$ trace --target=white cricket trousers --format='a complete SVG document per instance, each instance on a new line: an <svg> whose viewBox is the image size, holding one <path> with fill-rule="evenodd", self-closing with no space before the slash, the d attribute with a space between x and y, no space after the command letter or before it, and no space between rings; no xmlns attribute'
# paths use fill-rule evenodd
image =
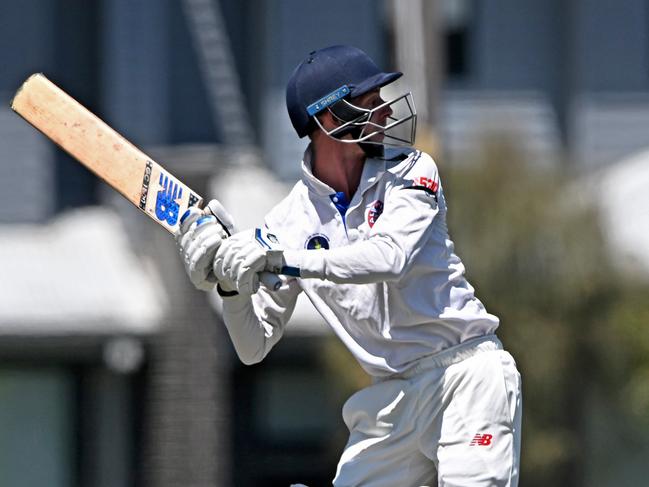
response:
<svg viewBox="0 0 649 487"><path fill-rule="evenodd" d="M340 460L334 482L334 487L409 487L430 486L436 470L439 487L514 487L518 485L521 429L521 379L512 356L502 349L502 345L495 334L471 340L424 359L405 374L377 381L372 385L352 395L343 407L343 418L350 432L350 437Z"/></svg>

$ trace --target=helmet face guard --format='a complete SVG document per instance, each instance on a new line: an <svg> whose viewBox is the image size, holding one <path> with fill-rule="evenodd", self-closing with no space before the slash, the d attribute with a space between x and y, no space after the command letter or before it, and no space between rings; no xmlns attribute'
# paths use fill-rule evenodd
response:
<svg viewBox="0 0 649 487"><path fill-rule="evenodd" d="M324 107L341 125L329 130L324 128L316 113L312 114L314 121L326 135L344 143L358 143L385 146L411 146L414 142L416 131L416 121L417 117L412 94L408 92L376 107L370 109L357 106L345 98L336 100L331 104ZM382 125L372 120L374 115L387 109L392 113L387 117L386 124Z"/></svg>

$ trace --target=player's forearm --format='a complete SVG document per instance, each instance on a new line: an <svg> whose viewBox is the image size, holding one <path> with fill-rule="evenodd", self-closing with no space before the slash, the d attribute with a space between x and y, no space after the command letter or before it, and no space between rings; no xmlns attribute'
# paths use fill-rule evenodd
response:
<svg viewBox="0 0 649 487"><path fill-rule="evenodd" d="M244 364L249 365L261 362L268 352L279 339L279 331L258 318L255 312L251 296L241 295L223 299L223 319L238 357Z"/></svg>
<svg viewBox="0 0 649 487"><path fill-rule="evenodd" d="M407 257L406 251L390 238L386 237L375 237L375 238L344 247L320 251L311 250L285 251L285 258L288 265L300 268L300 276L304 278L319 278L341 283L360 284L398 280L402 275L406 267Z"/></svg>

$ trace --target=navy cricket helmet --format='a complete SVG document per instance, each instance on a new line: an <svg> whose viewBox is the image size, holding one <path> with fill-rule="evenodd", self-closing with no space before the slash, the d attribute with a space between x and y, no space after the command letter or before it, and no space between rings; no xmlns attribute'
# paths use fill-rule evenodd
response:
<svg viewBox="0 0 649 487"><path fill-rule="evenodd" d="M345 141L354 142L363 142L371 137L371 133L361 134L368 122L373 110L359 108L350 103L349 100L386 85L402 77L402 72L383 72L365 52L355 47L343 45L336 45L311 52L296 68L288 81L286 94L287 108L292 124L301 139L320 125L315 115L326 109L330 110L338 105L338 110L332 113L347 126L348 130L335 129L336 134L324 131L329 135L337 137L356 131L355 139ZM414 123L416 116L410 93L383 105L390 105L405 98L409 111L408 120L412 120L412 136L414 140ZM407 119L403 118L387 126L373 129L383 132L395 125L403 123ZM341 107L344 102L347 106Z"/></svg>

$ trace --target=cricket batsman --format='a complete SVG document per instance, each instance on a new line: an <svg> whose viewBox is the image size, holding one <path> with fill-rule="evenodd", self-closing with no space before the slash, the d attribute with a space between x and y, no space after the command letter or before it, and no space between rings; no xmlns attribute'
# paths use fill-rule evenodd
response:
<svg viewBox="0 0 649 487"><path fill-rule="evenodd" d="M465 269L449 236L446 221L447 206L437 166L430 155L410 147L414 140L416 115L410 93L385 101L380 89L403 76L400 72L383 72L366 53L354 47L338 45L311 52L295 69L288 82L286 96L289 116L299 138L310 138L302 162L302 175L289 194L266 216L264 228L239 232L226 239L225 227L232 233L232 221L216 200L207 205L212 215L192 207L184 216L176 237L188 275L197 289L216 290L223 298L223 318L239 358L246 364L259 363L280 339L302 291L372 379L372 385L352 395L343 406L343 418L349 430L349 440L341 456L333 482L336 487L430 486L436 470L439 486L470 487L512 487L518 485L521 429L521 380L514 361L495 334L500 320L485 309L465 277ZM282 286L275 291L259 285L259 272L282 274Z"/></svg>

